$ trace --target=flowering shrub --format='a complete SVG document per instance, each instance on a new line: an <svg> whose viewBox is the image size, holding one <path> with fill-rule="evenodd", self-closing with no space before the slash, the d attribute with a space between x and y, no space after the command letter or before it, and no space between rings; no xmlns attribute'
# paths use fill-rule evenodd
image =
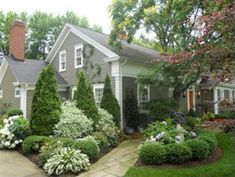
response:
<svg viewBox="0 0 235 177"><path fill-rule="evenodd" d="M181 141L181 136L179 136L179 131L176 127L172 120L168 119L168 120L162 122L158 122L158 121L151 125L145 130L144 131L145 143L154 142L159 142L163 144L178 143ZM185 139L188 139L196 137L196 133L192 131L190 132L187 131L183 129L184 130L180 130L185 133L184 134Z"/></svg>
<svg viewBox="0 0 235 177"><path fill-rule="evenodd" d="M22 143L23 139L28 135L30 131L29 126L29 122L21 116L20 116L16 115L18 116L13 116L3 120L4 126L3 124L3 128L0 131L0 149L6 148L11 149L15 148L18 144Z"/></svg>
<svg viewBox="0 0 235 177"><path fill-rule="evenodd" d="M47 161L43 168L49 175L56 174L54 175L59 175L66 172L70 172L77 173L83 170L88 170L88 168L90 165L87 155L81 153L80 150L76 150L72 148L66 147L61 147L57 149L54 149L54 153L53 154Z"/></svg>
<svg viewBox="0 0 235 177"><path fill-rule="evenodd" d="M104 143L108 143L105 145L101 145L103 146L107 146L108 147L116 145L117 143L118 138L119 134L119 130L116 126L113 120L113 116L106 111L106 110L99 108L98 107L99 120L97 124L96 125L96 132L94 135L99 144L100 145ZM102 138L101 136L95 136L99 134L99 135L102 134ZM102 147L100 148L103 149Z"/></svg>
<svg viewBox="0 0 235 177"><path fill-rule="evenodd" d="M62 105L62 113L61 118L58 124L56 124L55 129L54 131L56 136L61 136L70 137L75 139L78 138L83 137L92 133L93 130L92 125L92 121L86 117L86 115L80 110L76 107L75 103L68 101Z"/></svg>

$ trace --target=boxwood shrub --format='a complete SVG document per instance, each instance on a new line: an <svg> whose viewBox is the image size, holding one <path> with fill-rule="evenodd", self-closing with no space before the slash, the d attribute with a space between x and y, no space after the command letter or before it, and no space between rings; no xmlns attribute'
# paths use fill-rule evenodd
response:
<svg viewBox="0 0 235 177"><path fill-rule="evenodd" d="M51 141L51 138L47 136L42 136L32 135L34 136L29 136L26 138L24 140L22 144L22 149L24 153L38 152L42 146Z"/></svg>
<svg viewBox="0 0 235 177"><path fill-rule="evenodd" d="M168 144L170 145L166 145L166 160L168 163L177 164L182 164L191 159L192 157L192 153L191 149L187 146L183 144Z"/></svg>
<svg viewBox="0 0 235 177"><path fill-rule="evenodd" d="M140 149L139 157L140 159L144 164L155 165L163 163L166 161L166 149L164 145L161 145L157 143L148 143L143 145L142 145Z"/></svg>
<svg viewBox="0 0 235 177"><path fill-rule="evenodd" d="M207 142L209 146L209 155L212 155L215 151L217 147L217 143L218 143L216 138L215 138L208 136L202 136L198 137L198 138L203 140Z"/></svg>
<svg viewBox="0 0 235 177"><path fill-rule="evenodd" d="M184 142L185 145L191 148L192 154L192 159L195 160L201 160L207 158L210 153L210 148L209 144L205 141L201 139L190 139L192 140L188 140Z"/></svg>
<svg viewBox="0 0 235 177"><path fill-rule="evenodd" d="M8 117L19 115L23 115L23 111L21 109L17 108L13 108L9 109L7 113L8 115Z"/></svg>

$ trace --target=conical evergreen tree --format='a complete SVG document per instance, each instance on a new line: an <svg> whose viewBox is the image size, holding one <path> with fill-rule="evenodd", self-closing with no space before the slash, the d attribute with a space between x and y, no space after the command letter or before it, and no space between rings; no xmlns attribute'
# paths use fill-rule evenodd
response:
<svg viewBox="0 0 235 177"><path fill-rule="evenodd" d="M79 75L79 79L77 87L77 92L76 90L75 96L74 98L76 102L76 106L80 109L84 111L85 115L92 120L93 120L93 125L95 126L98 120L98 111L96 106L92 89L91 84L89 84L86 80L85 74L82 70Z"/></svg>
<svg viewBox="0 0 235 177"><path fill-rule="evenodd" d="M107 75L105 79L105 82L103 95L101 103L101 108L105 109L106 110L113 116L115 124L119 127L120 127L120 108L118 102L116 98L113 94L110 82L110 79L108 75Z"/></svg>
<svg viewBox="0 0 235 177"><path fill-rule="evenodd" d="M33 134L40 135L48 135L52 134L54 126L59 120L61 112L61 101L58 93L57 80L56 82L55 72L52 66L50 65L49 65L45 68L44 68L36 84L36 85L33 96L32 107L32 111L30 124L32 131Z"/></svg>

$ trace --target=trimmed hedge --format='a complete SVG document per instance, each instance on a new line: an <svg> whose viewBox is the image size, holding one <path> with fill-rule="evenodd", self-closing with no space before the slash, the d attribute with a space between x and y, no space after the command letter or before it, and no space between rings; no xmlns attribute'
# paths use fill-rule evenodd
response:
<svg viewBox="0 0 235 177"><path fill-rule="evenodd" d="M202 131L204 132L199 132L198 137L194 139L191 139L186 141L182 144L178 144L174 143L166 145L162 145L158 143L152 142L154 143L148 143L141 145L139 154L139 158L143 164L150 165L156 165L167 162L167 163L174 164L181 164L187 162L185 161L194 160L201 160L206 158L214 153L217 147L217 140L214 134L207 132Z"/></svg>
<svg viewBox="0 0 235 177"><path fill-rule="evenodd" d="M189 140L185 141L185 145L191 148L192 154L192 159L195 160L201 160L207 158L210 153L210 149L209 145L206 141L199 139L192 139L194 140Z"/></svg>
<svg viewBox="0 0 235 177"><path fill-rule="evenodd" d="M47 136L39 136L35 135L33 136L29 136L25 139L24 140L22 144L22 149L24 153L39 152L40 148L51 141L51 138Z"/></svg>
<svg viewBox="0 0 235 177"><path fill-rule="evenodd" d="M166 161L166 150L165 146L161 145L160 145L157 143L148 143L150 144L146 144L142 145L141 149L140 150L139 157L140 159L144 164L155 165L163 163Z"/></svg>
<svg viewBox="0 0 235 177"><path fill-rule="evenodd" d="M217 145L218 143L216 138L214 138L207 136L202 136L198 137L198 138L203 140L208 143L209 147L209 155L212 155L215 151L217 147Z"/></svg>
<svg viewBox="0 0 235 177"><path fill-rule="evenodd" d="M166 153L167 151L166 158L166 162L174 164L182 164L191 159L192 157L192 152L190 148L183 144L168 144L170 145L166 145Z"/></svg>

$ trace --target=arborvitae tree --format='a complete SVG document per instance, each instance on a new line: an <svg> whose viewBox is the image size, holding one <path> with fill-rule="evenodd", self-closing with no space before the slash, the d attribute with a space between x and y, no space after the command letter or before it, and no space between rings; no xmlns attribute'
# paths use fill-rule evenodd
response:
<svg viewBox="0 0 235 177"><path fill-rule="evenodd" d="M45 68L44 68L36 84L35 90L34 91L32 105L32 111L30 125L31 125L32 133L38 135L48 135L52 134L55 123L56 125L59 121L61 112L61 101L58 93L57 80L56 82L55 72L52 66L50 65L49 65Z"/></svg>
<svg viewBox="0 0 235 177"><path fill-rule="evenodd" d="M85 115L89 118L93 120L93 125L95 126L98 120L98 112L94 98L92 88L90 84L88 83L87 83L85 75L83 71L81 71L79 75L79 79L77 87L77 90L75 94L74 99L76 102L76 106L80 109L84 111Z"/></svg>
<svg viewBox="0 0 235 177"><path fill-rule="evenodd" d="M110 82L110 79L108 75L107 75L105 79L105 82L103 95L102 100L100 105L101 107L102 108L106 110L113 116L115 124L119 127L120 127L120 108L118 102L116 98L113 94Z"/></svg>

